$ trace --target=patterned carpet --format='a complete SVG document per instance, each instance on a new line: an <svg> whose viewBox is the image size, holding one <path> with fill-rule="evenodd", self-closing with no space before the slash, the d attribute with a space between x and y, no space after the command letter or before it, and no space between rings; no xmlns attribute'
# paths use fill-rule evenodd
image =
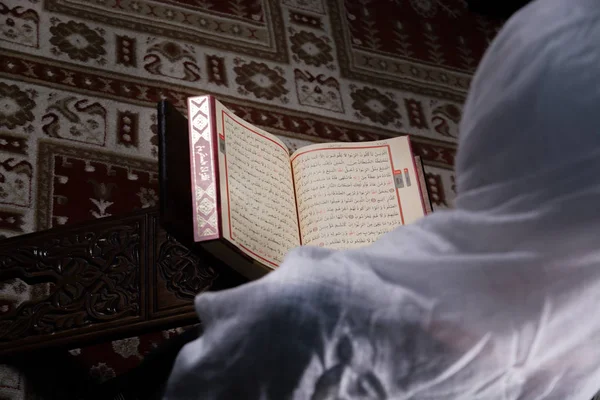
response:
<svg viewBox="0 0 600 400"><path fill-rule="evenodd" d="M463 0L0 0L0 237L8 237L151 206L157 204L157 130L154 106L159 99L168 98L183 109L186 96L212 93L243 118L282 137L293 149L311 142L375 140L411 133L416 152L423 157L434 209L451 207L455 195L452 169L461 108L473 72L482 54L501 24L469 13ZM145 353L174 330L70 351L93 376L106 379L136 365ZM39 294L39 288L18 281L0 287L0 314ZM0 369L0 398L24 398L24 383L17 371Z"/></svg>

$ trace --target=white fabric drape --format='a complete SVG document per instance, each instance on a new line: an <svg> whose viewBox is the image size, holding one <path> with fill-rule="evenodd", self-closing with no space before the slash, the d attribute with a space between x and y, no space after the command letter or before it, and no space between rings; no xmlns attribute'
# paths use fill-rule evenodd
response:
<svg viewBox="0 0 600 400"><path fill-rule="evenodd" d="M292 251L278 270L263 279L232 290L200 295L196 300L197 311L206 328L204 335L181 350L169 383L166 399L518 399L589 400L600 386L600 0L536 0L511 18L490 46L474 78L463 113L456 170L458 191L455 209L436 212L411 225L398 228L368 247L345 252L305 247Z"/></svg>

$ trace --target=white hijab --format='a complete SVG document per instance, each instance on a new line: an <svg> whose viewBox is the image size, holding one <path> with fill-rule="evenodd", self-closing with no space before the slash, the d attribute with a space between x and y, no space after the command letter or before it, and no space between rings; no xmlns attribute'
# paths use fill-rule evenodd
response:
<svg viewBox="0 0 600 400"><path fill-rule="evenodd" d="M195 305L206 330L203 336L182 349L169 382L166 399L521 399L590 400L600 385L600 0L536 0L511 18L488 50L473 81L463 116L457 161L458 196L455 210L439 211L411 225L397 229L370 246L358 250L336 251L305 247L291 251L279 270L260 280L229 291L199 295Z"/></svg>

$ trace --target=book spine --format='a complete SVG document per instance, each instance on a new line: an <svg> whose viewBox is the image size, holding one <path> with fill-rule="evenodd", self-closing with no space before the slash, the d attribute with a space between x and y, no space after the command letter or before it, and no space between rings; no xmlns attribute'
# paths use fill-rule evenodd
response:
<svg viewBox="0 0 600 400"><path fill-rule="evenodd" d="M217 165L215 146L219 146L214 136L215 125L214 112L214 99L210 96L188 97L188 111L191 171L191 180L194 226L194 241L199 242L217 239L221 236L219 221L219 215L217 194L218 190Z"/></svg>

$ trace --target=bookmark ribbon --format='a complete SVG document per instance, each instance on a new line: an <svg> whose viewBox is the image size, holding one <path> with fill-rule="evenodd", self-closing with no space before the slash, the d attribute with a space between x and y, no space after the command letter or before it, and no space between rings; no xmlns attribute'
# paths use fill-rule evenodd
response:
<svg viewBox="0 0 600 400"><path fill-rule="evenodd" d="M226 154L226 148L225 141L224 137L223 137L219 135L219 149L221 153Z"/></svg>
<svg viewBox="0 0 600 400"><path fill-rule="evenodd" d="M411 180L409 172L407 168L404 168L404 171L400 170L398 170L394 171L394 182L397 189L401 189L405 187L410 187L411 185Z"/></svg>

